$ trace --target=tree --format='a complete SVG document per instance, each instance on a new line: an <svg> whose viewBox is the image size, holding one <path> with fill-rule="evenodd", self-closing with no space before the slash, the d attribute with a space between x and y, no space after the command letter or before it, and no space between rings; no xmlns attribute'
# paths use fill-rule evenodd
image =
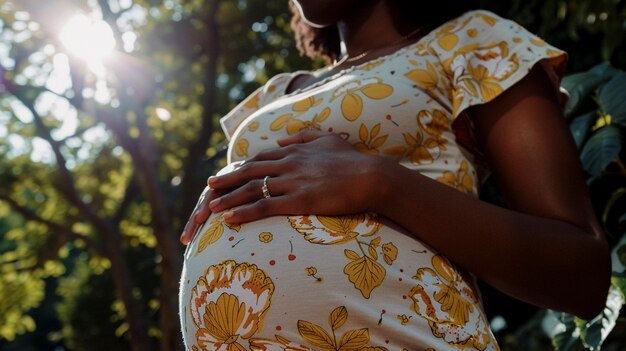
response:
<svg viewBox="0 0 626 351"><path fill-rule="evenodd" d="M4 210L21 216L23 222L9 230L4 237L15 244L6 250L3 268L9 271L20 269L30 284L41 283L45 266L63 267L69 257L108 270L128 328L127 336L133 350L152 350L157 336L163 350L181 350L177 305L178 281L182 264L182 248L177 238L208 176L222 159L215 156L223 137L217 130L217 117L271 75L299 60L292 51L275 49L292 46L291 38L285 35L287 21L282 4L257 1L123 1L17 1L2 1L2 44L9 57L2 62L3 132L0 199ZM77 10L98 14L108 25L118 49L99 72L96 63L67 52L56 37L63 22L58 19ZM161 283L152 291L145 291L137 284L136 267L130 264L128 254L138 247L153 249L148 265L153 266ZM152 309L158 311L158 332L148 334L152 322L143 312ZM21 314L22 328L33 329L33 323L26 314ZM39 302L39 297L19 309L23 312ZM21 324L9 322L8 328L18 328ZM57 272L71 277L78 272ZM249 37L253 45L238 39Z"/></svg>
<svg viewBox="0 0 626 351"><path fill-rule="evenodd" d="M18 335L47 327L37 318L44 314L37 306L48 306L54 301L63 330L49 329L51 342L73 349L93 349L93 345L139 350L181 350L177 298L183 247L176 241L209 175L223 164L224 139L216 119L275 73L319 65L299 57L295 52L284 0L0 0L0 268L0 339L12 340ZM578 72L604 60L623 70L626 54L621 29L626 17L626 7L622 1L562 0L505 2L483 0L481 5L518 21L570 53L570 72ZM77 11L104 22L115 47L113 54L99 65L96 57L70 51L60 40L58 34Z"/></svg>

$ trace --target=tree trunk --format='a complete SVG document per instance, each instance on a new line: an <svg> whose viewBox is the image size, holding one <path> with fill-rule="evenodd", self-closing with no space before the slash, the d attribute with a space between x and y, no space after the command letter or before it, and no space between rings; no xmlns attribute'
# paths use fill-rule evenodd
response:
<svg viewBox="0 0 626 351"><path fill-rule="evenodd" d="M116 230L112 230L106 240L106 250L111 263L111 269L113 278L116 288L125 307L126 313L126 320L129 324L130 340L131 346L133 351L152 351L153 349L147 333L147 325L146 320L141 313L140 302L133 297L133 290L136 289L132 281L131 275L128 269L127 263L123 255L123 251L120 245L121 241L121 234Z"/></svg>

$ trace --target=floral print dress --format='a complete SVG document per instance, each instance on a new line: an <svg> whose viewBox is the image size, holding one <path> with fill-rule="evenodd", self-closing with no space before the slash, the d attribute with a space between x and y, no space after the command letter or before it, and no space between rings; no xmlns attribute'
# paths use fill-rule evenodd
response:
<svg viewBox="0 0 626 351"><path fill-rule="evenodd" d="M212 215L199 230L187 249L180 293L180 315L187 350L412 350L498 350L497 343L490 330L473 277L418 239L419 233L409 233L373 212L346 216L278 216L240 225L226 223L218 212ZM286 85L300 72L277 75L220 121L230 140L227 173L236 164L267 148L278 147L275 140L311 128L337 133L362 152L392 158L404 166L475 197L480 176L480 153L473 140L471 121L465 112L468 107L490 101L524 77L535 64L541 64L558 87L567 56L513 22L486 11L476 10L445 23L418 41L393 53L345 70L304 89L285 94Z"/></svg>

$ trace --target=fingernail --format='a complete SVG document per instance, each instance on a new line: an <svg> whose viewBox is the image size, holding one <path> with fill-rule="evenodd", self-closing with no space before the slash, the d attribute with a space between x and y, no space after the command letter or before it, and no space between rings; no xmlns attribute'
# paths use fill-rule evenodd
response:
<svg viewBox="0 0 626 351"><path fill-rule="evenodd" d="M184 244L187 236L187 231L191 223L188 221L185 226L179 240Z"/></svg>
<svg viewBox="0 0 626 351"><path fill-rule="evenodd" d="M221 198L217 198L215 199L210 202L209 201L209 206L212 210L213 209L218 206L221 201Z"/></svg>
<svg viewBox="0 0 626 351"><path fill-rule="evenodd" d="M215 176L211 176L210 178L209 176L207 183L209 186L213 186L217 181L217 177Z"/></svg>
<svg viewBox="0 0 626 351"><path fill-rule="evenodd" d="M226 220L230 219L234 215L234 211L228 211L223 214L223 219Z"/></svg>

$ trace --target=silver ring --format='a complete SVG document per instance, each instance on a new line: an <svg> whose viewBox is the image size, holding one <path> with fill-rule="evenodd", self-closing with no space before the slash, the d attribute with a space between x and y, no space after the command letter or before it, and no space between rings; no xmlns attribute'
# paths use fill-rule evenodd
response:
<svg viewBox="0 0 626 351"><path fill-rule="evenodd" d="M262 190L264 198L268 199L271 198L271 195L269 191L268 186L267 184L270 177L269 176L265 176L263 180Z"/></svg>

